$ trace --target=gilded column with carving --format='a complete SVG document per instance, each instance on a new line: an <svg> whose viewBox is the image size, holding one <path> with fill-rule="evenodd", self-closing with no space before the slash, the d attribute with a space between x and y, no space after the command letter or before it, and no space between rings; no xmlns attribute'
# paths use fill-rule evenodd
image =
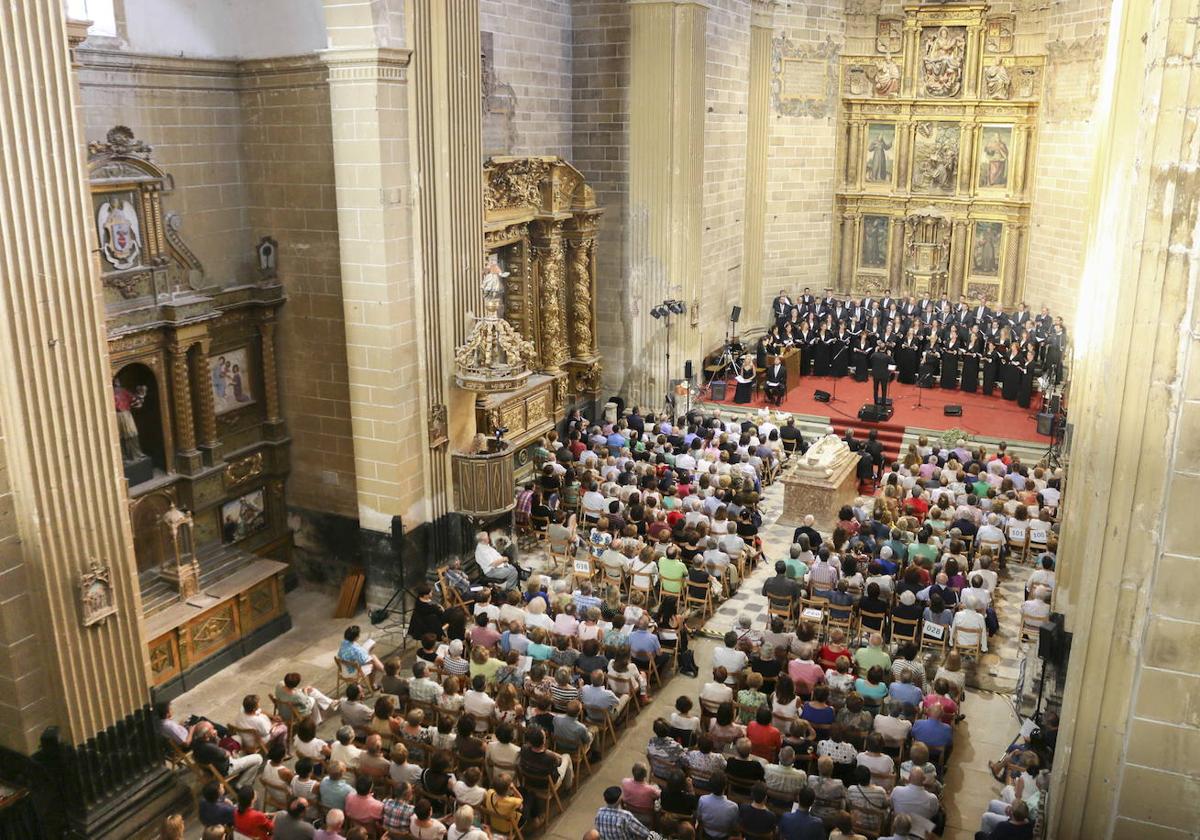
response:
<svg viewBox="0 0 1200 840"><path fill-rule="evenodd" d="M854 213L847 212L842 215L842 242L840 274L840 286L839 291L844 294L853 291L854 250L856 238L856 217Z"/></svg>
<svg viewBox="0 0 1200 840"><path fill-rule="evenodd" d="M1024 233L1025 225L1009 225L1005 238L1004 279L1001 294L1005 307L1010 308L1015 303L1020 276L1019 272L1022 268L1019 256L1022 250L1020 246Z"/></svg>
<svg viewBox="0 0 1200 840"><path fill-rule="evenodd" d="M848 127L848 145L845 175L846 183L852 188L858 188L860 179L858 162L860 157L862 122L858 120L852 120Z"/></svg>
<svg viewBox="0 0 1200 840"><path fill-rule="evenodd" d="M589 359L595 355L596 341L593 319L594 313L591 284L591 267L595 240L591 237L583 237L570 242L570 290L571 356L577 359Z"/></svg>
<svg viewBox="0 0 1200 840"><path fill-rule="evenodd" d="M208 452L207 462L211 464L213 460L213 453L219 446L212 389L206 386L208 379L208 364L211 342L210 338L203 338L193 345L191 372L193 380L198 386L196 390L199 415L200 447Z"/></svg>
<svg viewBox="0 0 1200 840"><path fill-rule="evenodd" d="M170 356L173 399L173 412L177 450L177 457L182 471L188 471L198 465L198 453L196 442L192 401L192 379L190 374L189 353L192 343L174 343L170 348Z"/></svg>
<svg viewBox="0 0 1200 840"><path fill-rule="evenodd" d="M533 247L538 263L538 300L541 318L541 343L540 352L543 369L548 372L558 372L569 356L566 322L566 289L564 245L560 223L550 225L541 240Z"/></svg>
<svg viewBox="0 0 1200 840"><path fill-rule="evenodd" d="M968 239L967 235L968 223L961 219L953 222L950 264L950 295L955 298L965 290L965 274L968 246Z"/></svg>
<svg viewBox="0 0 1200 840"><path fill-rule="evenodd" d="M281 419L279 408L278 383L277 377L274 334L275 330L275 323L272 315L263 319L258 325L261 341L264 394L266 410L266 422L271 423L278 423Z"/></svg>

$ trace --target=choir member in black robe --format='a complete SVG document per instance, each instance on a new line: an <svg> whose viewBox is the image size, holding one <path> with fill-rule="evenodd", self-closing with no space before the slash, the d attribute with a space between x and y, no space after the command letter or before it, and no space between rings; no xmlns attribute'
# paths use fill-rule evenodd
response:
<svg viewBox="0 0 1200 840"><path fill-rule="evenodd" d="M975 393L978 387L980 362L983 345L983 340L976 326L972 326L963 347L961 380L960 387L963 392Z"/></svg>
<svg viewBox="0 0 1200 840"><path fill-rule="evenodd" d="M960 344L956 327L951 326L949 336L942 347L941 356L941 364L940 387L944 389L953 389L957 387L958 381L958 374L959 358L963 348Z"/></svg>
<svg viewBox="0 0 1200 840"><path fill-rule="evenodd" d="M834 337L835 341L832 345L831 370L831 374L836 377L843 377L847 375L850 362L850 352L851 338L844 322L839 322L837 326L837 332Z"/></svg>
<svg viewBox="0 0 1200 840"><path fill-rule="evenodd" d="M738 404L746 404L751 402L756 378L756 371L751 357L747 355L742 357L735 369L735 376L736 386L734 402Z"/></svg>
<svg viewBox="0 0 1200 840"><path fill-rule="evenodd" d="M1017 404L1023 408L1029 408L1031 404L1036 363L1036 350L1030 346L1019 368L1020 374L1017 392Z"/></svg>
<svg viewBox="0 0 1200 840"><path fill-rule="evenodd" d="M860 333L857 340L853 343L850 353L850 362L854 369L853 377L855 381L866 382L869 374L869 358L874 348L866 331Z"/></svg>
<svg viewBox="0 0 1200 840"><path fill-rule="evenodd" d="M987 340L982 358L982 393L991 397L995 387L1000 360L1000 353L993 342Z"/></svg>
<svg viewBox="0 0 1200 840"><path fill-rule="evenodd" d="M772 306L772 312L775 319L776 325L781 325L786 322L793 307L792 301L787 295L784 289L780 289L779 294L774 300Z"/></svg>
<svg viewBox="0 0 1200 840"><path fill-rule="evenodd" d="M814 376L829 376L831 372L832 345L835 340L827 325L823 321L814 340Z"/></svg>
<svg viewBox="0 0 1200 840"><path fill-rule="evenodd" d="M1017 398L1020 383L1022 359L1019 346L1014 344L1010 347L1008 355L1004 360L1000 370L1002 386L1002 398L1012 401Z"/></svg>
<svg viewBox="0 0 1200 840"><path fill-rule="evenodd" d="M795 333L794 345L801 354L800 361L800 371L801 375L811 375L813 366L813 353L811 344L813 336L809 330L807 322L804 322Z"/></svg>
<svg viewBox="0 0 1200 840"><path fill-rule="evenodd" d="M778 325L774 325L763 339L763 348L767 355L773 356L781 353L784 347L783 338L782 333Z"/></svg>
<svg viewBox="0 0 1200 840"><path fill-rule="evenodd" d="M920 343L915 327L910 327L904 337L896 347L894 354L896 360L898 380L901 384L915 384L920 355Z"/></svg>
<svg viewBox="0 0 1200 840"><path fill-rule="evenodd" d="M1066 347L1066 333L1061 318L1057 318L1053 327L1044 345L1044 358L1047 373L1051 376L1054 382L1061 382L1063 377L1063 359Z"/></svg>

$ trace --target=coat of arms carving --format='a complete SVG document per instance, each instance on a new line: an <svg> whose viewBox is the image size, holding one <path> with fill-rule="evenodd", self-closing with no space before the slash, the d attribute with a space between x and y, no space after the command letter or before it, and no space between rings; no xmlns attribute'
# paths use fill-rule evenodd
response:
<svg viewBox="0 0 1200 840"><path fill-rule="evenodd" d="M138 265L141 252L140 228L136 208L127 200L115 199L101 203L97 213L97 231L102 251L105 257L114 268L120 270L130 269Z"/></svg>

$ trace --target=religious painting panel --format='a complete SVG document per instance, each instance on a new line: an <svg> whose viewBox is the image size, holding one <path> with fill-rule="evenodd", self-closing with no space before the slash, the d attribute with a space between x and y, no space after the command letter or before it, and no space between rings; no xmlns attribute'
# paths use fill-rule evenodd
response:
<svg viewBox="0 0 1200 840"><path fill-rule="evenodd" d="M210 356L209 363L214 409L215 413L219 415L248 406L255 401L250 359L249 348L243 347Z"/></svg>
<svg viewBox="0 0 1200 840"><path fill-rule="evenodd" d="M919 42L919 51L920 90L924 96L939 98L956 98L962 95L964 70L966 62L966 26L942 26L926 27L921 30Z"/></svg>
<svg viewBox="0 0 1200 840"><path fill-rule="evenodd" d="M221 527L222 541L227 544L241 541L267 528L267 522L263 489L260 488L221 505Z"/></svg>
<svg viewBox="0 0 1200 840"><path fill-rule="evenodd" d="M886 270L888 263L890 240L890 220L889 216L871 215L863 215L862 220L862 230L859 267L865 269L873 269Z"/></svg>
<svg viewBox="0 0 1200 840"><path fill-rule="evenodd" d="M976 221L974 225L972 240L971 259L971 274L998 278L1001 268L1001 253L1003 233L1003 223L998 221Z"/></svg>
<svg viewBox="0 0 1200 840"><path fill-rule="evenodd" d="M1010 158L1013 127L1009 125L982 125L979 132L978 171L978 186L982 189L1006 189L1010 180L1008 167Z"/></svg>
<svg viewBox="0 0 1200 840"><path fill-rule="evenodd" d="M896 125L891 123L868 123L867 128L867 136L864 166L864 181L869 184L891 187L894 183L895 167L895 145Z"/></svg>
<svg viewBox="0 0 1200 840"><path fill-rule="evenodd" d="M913 192L919 193L945 195L953 194L956 189L959 156L960 128L959 123L924 121L916 124L913 145L911 186Z"/></svg>

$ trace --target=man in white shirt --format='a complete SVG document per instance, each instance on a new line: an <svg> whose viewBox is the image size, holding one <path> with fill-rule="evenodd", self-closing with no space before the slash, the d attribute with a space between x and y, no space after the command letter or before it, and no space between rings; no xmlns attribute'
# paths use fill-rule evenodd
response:
<svg viewBox="0 0 1200 840"><path fill-rule="evenodd" d="M1026 585L1026 593L1035 593L1040 586L1053 591L1055 584L1054 557L1048 554L1041 557L1041 567L1031 574Z"/></svg>
<svg viewBox="0 0 1200 840"><path fill-rule="evenodd" d="M737 633L731 630L724 635L724 647L715 648L713 652L712 664L714 669L723 668L727 674L726 683L734 686L737 682L737 675L748 666L749 662L746 652L737 649L738 637Z"/></svg>
<svg viewBox="0 0 1200 840"><path fill-rule="evenodd" d="M600 493L596 484L592 483L582 497L581 506L583 516L586 521L597 522L607 509L607 499Z"/></svg>
<svg viewBox="0 0 1200 840"><path fill-rule="evenodd" d="M977 575L982 578L984 588L988 590L989 593L994 592L998 582L998 574L991 568L992 562L990 558L985 557L980 559L980 563L979 568L972 573L972 577Z"/></svg>
<svg viewBox="0 0 1200 840"><path fill-rule="evenodd" d="M952 640L954 644L972 644L977 637L980 642L982 652L986 652L988 642L985 616L979 611L982 609L976 599L963 600L963 607L955 614L952 624Z"/></svg>
<svg viewBox="0 0 1200 840"><path fill-rule="evenodd" d="M1023 618L1023 623L1034 626L1045 627L1050 626L1049 618L1051 610L1052 592L1042 586L1033 597L1022 604L1021 611Z"/></svg>
<svg viewBox="0 0 1200 840"><path fill-rule="evenodd" d="M993 513L987 517L987 523L979 528L976 537L976 545L980 545L989 543L998 544L1003 544L1005 541L1004 531L1000 527L1002 520L999 514Z"/></svg>
<svg viewBox="0 0 1200 840"><path fill-rule="evenodd" d="M888 747L896 747L904 743L908 737L912 726L912 719L915 715L915 707L906 703L901 709L890 708L896 704L889 703L889 714L880 713L876 715L873 721L873 729L881 736Z"/></svg>
<svg viewBox="0 0 1200 840"><path fill-rule="evenodd" d="M894 789L891 796L893 810L895 814L917 815L931 821L941 807L937 797L925 789L925 776L923 768L915 767L910 772L908 783Z"/></svg>
<svg viewBox="0 0 1200 840"><path fill-rule="evenodd" d="M520 579L518 571L491 543L490 535L486 532L480 532L477 536L475 559L485 579L500 585L506 590L515 587Z"/></svg>
<svg viewBox="0 0 1200 840"><path fill-rule="evenodd" d="M765 782L773 797L780 801L793 801L797 792L806 785L807 775L804 771L794 767L795 755L794 747L785 746L779 751L777 763L768 763L765 769Z"/></svg>
<svg viewBox="0 0 1200 840"><path fill-rule="evenodd" d="M712 704L719 704L725 702L732 702L734 697L733 690L729 682L728 672L722 667L714 667L713 672L713 680L704 684L699 695L702 702L706 701Z"/></svg>
<svg viewBox="0 0 1200 840"><path fill-rule="evenodd" d="M977 571L971 575L970 580L971 586L963 588L961 595L964 602L966 598L973 596L985 611L991 605L991 594L984 584L983 578Z"/></svg>
<svg viewBox="0 0 1200 840"><path fill-rule="evenodd" d="M718 540L714 537L709 537L703 557L705 564L712 573L719 577L723 575L730 563L730 555L726 553L719 548Z"/></svg>
<svg viewBox="0 0 1200 840"><path fill-rule="evenodd" d="M481 673L473 678L470 689L464 693L464 699L463 712L476 717L476 732L485 732L488 728L488 722L494 713L495 701L486 691L486 679Z"/></svg>

